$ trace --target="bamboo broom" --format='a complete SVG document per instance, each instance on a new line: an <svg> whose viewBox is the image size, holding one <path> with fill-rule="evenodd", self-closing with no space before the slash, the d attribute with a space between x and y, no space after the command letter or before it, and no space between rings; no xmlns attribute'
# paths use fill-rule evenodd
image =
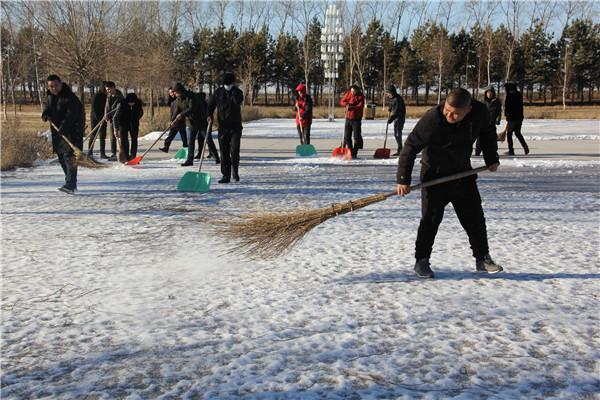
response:
<svg viewBox="0 0 600 400"><path fill-rule="evenodd" d="M59 132L59 128L52 122L51 125L72 150L74 152L77 165L85 168L96 169L107 168L108 165L98 162L92 159L86 155L65 136Z"/></svg>
<svg viewBox="0 0 600 400"><path fill-rule="evenodd" d="M238 254L250 259L270 259L278 257L289 250L310 231L318 225L333 217L343 214L348 213L397 195L397 191L381 193L343 203L337 203L327 207L312 210L277 213L269 212L243 216L235 220L218 221L215 231L218 235L229 239L234 238L234 243L227 252ZM487 165L411 186L411 190L428 187L476 174L488 170Z"/></svg>

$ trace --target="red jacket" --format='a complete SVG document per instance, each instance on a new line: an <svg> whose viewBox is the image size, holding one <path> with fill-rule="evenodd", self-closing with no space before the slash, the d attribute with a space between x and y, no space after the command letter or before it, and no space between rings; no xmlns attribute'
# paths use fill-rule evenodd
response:
<svg viewBox="0 0 600 400"><path fill-rule="evenodd" d="M296 111L296 125L304 127L310 126L312 122L312 111L313 105L311 96L306 94L306 87L302 82L295 88L298 95L294 104L293 110Z"/></svg>
<svg viewBox="0 0 600 400"><path fill-rule="evenodd" d="M347 107L346 119L355 120L362 119L363 111L365 104L365 99L363 95L359 93L352 95L351 91L347 91L343 97L340 102L340 106Z"/></svg>

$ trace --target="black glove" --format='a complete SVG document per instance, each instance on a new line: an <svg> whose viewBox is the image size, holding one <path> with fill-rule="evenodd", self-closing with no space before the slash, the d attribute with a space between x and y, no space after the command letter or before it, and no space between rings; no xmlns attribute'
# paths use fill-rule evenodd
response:
<svg viewBox="0 0 600 400"><path fill-rule="evenodd" d="M387 124L389 124L393 123L394 119L393 118L389 118L391 119L388 119Z"/></svg>
<svg viewBox="0 0 600 400"><path fill-rule="evenodd" d="M41 117L41 118L44 122L48 122L49 118L46 114L43 114Z"/></svg>

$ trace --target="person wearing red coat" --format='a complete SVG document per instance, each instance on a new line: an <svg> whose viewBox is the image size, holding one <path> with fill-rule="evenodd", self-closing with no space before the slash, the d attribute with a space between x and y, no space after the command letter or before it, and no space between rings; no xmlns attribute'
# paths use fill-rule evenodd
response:
<svg viewBox="0 0 600 400"><path fill-rule="evenodd" d="M358 85L352 85L349 90L343 97L340 102L341 106L346 107L346 116L344 134L344 145L351 149L353 159L357 158L358 150L363 148L363 141L361 133L361 122L365 103L365 99Z"/></svg>
<svg viewBox="0 0 600 400"><path fill-rule="evenodd" d="M296 114L296 124L301 144L310 144L310 132L312 121L313 102L311 96L306 93L306 85L301 82L296 88L296 98L292 109Z"/></svg>

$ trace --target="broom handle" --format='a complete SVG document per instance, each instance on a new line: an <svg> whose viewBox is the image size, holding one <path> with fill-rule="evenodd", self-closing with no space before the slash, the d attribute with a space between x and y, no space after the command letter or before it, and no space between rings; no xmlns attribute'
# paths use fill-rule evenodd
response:
<svg viewBox="0 0 600 400"><path fill-rule="evenodd" d="M388 134L389 123L390 111L388 111L388 120L386 122L385 138L384 141L384 149L388 148L386 147Z"/></svg>
<svg viewBox="0 0 600 400"><path fill-rule="evenodd" d="M161 133L161 134L152 144L142 155L141 158L144 158L147 153L151 150L162 137L166 132L170 130L176 120L175 118L173 121L172 120L166 130Z"/></svg>
<svg viewBox="0 0 600 400"><path fill-rule="evenodd" d="M345 148L344 143L345 127L342 131L342 135L340 147L343 148ZM348 103L345 107L345 118L347 117L348 109Z"/></svg>
<svg viewBox="0 0 600 400"><path fill-rule="evenodd" d="M461 172L444 177L439 178L417 184L410 187L412 192L412 190L420 189L455 180L463 178L469 176L474 175L480 172L484 172L488 170L488 166L482 166L474 169ZM393 191L395 192L382 193L385 199L386 199L392 196L397 195L397 191Z"/></svg>
<svg viewBox="0 0 600 400"><path fill-rule="evenodd" d="M301 136L301 144L304 145L304 136L302 124L302 121L300 117L299 108L298 104L296 102L297 114L300 126Z"/></svg>
<svg viewBox="0 0 600 400"><path fill-rule="evenodd" d="M52 122L51 121L51 125L57 132L61 137L68 145L73 151L76 155L79 154L81 154L81 149L78 148L61 133L59 132L59 128Z"/></svg>
<svg viewBox="0 0 600 400"><path fill-rule="evenodd" d="M106 124L105 118L116 111L116 110L117 109L113 110L108 113L105 112L100 123L104 124L105 122ZM100 131L97 131L93 139L90 147L93 148L94 145ZM106 111L109 101L109 97L107 93L107 97L105 101L104 110ZM89 132L91 133L88 136L88 138L93 133ZM98 127L99 123L98 125L95 127ZM85 138L84 141L85 143Z"/></svg>
<svg viewBox="0 0 600 400"><path fill-rule="evenodd" d="M200 161L198 173L202 172L201 171L202 166L204 158L205 150L207 144L208 136L208 135L212 135L212 119L211 117L207 131L205 134L205 138L204 138Z"/></svg>

